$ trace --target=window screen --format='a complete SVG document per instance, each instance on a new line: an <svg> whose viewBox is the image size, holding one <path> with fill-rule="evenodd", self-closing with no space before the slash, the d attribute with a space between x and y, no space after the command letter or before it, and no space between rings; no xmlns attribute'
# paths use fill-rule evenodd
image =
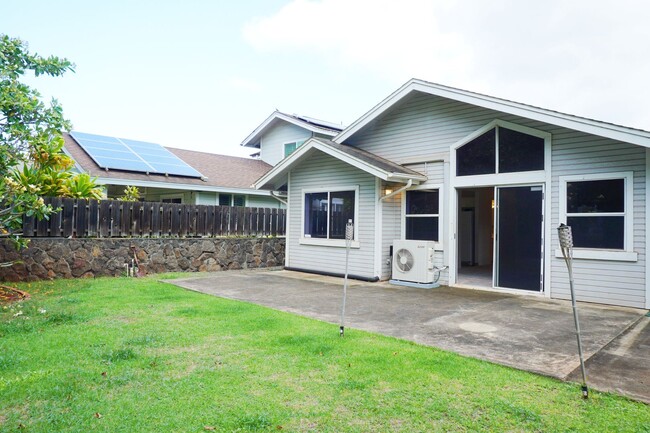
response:
<svg viewBox="0 0 650 433"><path fill-rule="evenodd" d="M457 154L457 176L476 175L495 173L496 167L495 159L496 155L495 150L496 133L494 128L464 145L456 150Z"/></svg>
<svg viewBox="0 0 650 433"><path fill-rule="evenodd" d="M430 191L416 190L416 191L406 191L405 233L405 238L411 240L424 240L439 241L439 191Z"/></svg>
<svg viewBox="0 0 650 433"><path fill-rule="evenodd" d="M544 139L508 129L499 126L498 131L499 157L499 172L502 173L531 171L544 169Z"/></svg>
<svg viewBox="0 0 650 433"><path fill-rule="evenodd" d="M571 226L575 248L625 249L625 179L608 179L602 180L567 182L566 186L567 206L567 225Z"/></svg>
<svg viewBox="0 0 650 433"><path fill-rule="evenodd" d="M230 194L219 194L219 205L222 206L231 206L232 199L232 195Z"/></svg>

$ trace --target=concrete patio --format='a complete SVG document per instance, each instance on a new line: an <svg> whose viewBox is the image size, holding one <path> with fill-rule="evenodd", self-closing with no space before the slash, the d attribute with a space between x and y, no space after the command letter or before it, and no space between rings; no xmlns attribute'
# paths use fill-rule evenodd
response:
<svg viewBox="0 0 650 433"><path fill-rule="evenodd" d="M346 333L359 329L405 339L465 355L565 380L579 380L579 365L572 312L570 302L551 300L538 296L524 296L494 292L443 287L429 290L393 286L387 283L370 283L350 281L347 300ZM589 382L598 389L617 392L650 404L650 328L645 310L580 303L579 310ZM281 270L271 271L233 271L205 274L196 277L166 281L188 289L226 298L245 301L333 323L339 323L343 279Z"/></svg>

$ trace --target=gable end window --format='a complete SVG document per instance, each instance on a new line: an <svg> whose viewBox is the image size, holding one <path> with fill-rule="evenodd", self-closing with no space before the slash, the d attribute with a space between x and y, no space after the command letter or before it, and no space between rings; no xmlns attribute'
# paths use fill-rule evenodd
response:
<svg viewBox="0 0 650 433"><path fill-rule="evenodd" d="M632 248L628 243L628 236L631 232L632 219L630 201L632 174L627 172L622 174L600 176L596 175L579 178L573 176L560 179L564 201L563 205L564 215L560 215L572 229L574 247L590 249L625 250Z"/></svg>
<svg viewBox="0 0 650 433"><path fill-rule="evenodd" d="M284 145L284 156L285 158L291 154L307 140L299 140L297 141L286 143Z"/></svg>
<svg viewBox="0 0 650 433"><path fill-rule="evenodd" d="M355 224L355 217L357 201L357 189L346 190L338 190L311 192L304 193L304 227L303 238L335 239L344 240L345 236L346 225L349 219Z"/></svg>
<svg viewBox="0 0 650 433"><path fill-rule="evenodd" d="M544 170L545 161L544 157L545 139L501 126L496 126L456 149L456 176L462 176L522 172Z"/></svg>
<svg viewBox="0 0 650 433"><path fill-rule="evenodd" d="M418 240L439 241L439 190L412 190L406 192L405 209L405 239L410 240Z"/></svg>

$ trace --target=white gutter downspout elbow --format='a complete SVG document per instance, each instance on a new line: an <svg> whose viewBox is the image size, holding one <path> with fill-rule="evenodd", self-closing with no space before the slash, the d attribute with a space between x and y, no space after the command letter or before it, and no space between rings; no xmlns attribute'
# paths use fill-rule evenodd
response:
<svg viewBox="0 0 650 433"><path fill-rule="evenodd" d="M380 202L384 200L394 196L411 187L413 182L412 179L409 179L405 186L402 187L392 192L391 193L381 197L379 199Z"/></svg>
<svg viewBox="0 0 650 433"><path fill-rule="evenodd" d="M279 196L275 194L275 191L270 191L270 195L274 198L282 203L286 206L288 205L287 201Z"/></svg>

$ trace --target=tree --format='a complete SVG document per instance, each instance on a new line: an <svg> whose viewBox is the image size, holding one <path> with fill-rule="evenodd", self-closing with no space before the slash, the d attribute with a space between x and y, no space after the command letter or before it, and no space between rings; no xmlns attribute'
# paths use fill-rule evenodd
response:
<svg viewBox="0 0 650 433"><path fill-rule="evenodd" d="M73 160L62 152L64 143L63 132L71 129L71 123L64 118L62 108L55 98L47 106L37 91L20 81L28 73L32 73L37 77L43 75L58 77L69 71L74 72L74 65L67 59L53 56L45 57L29 53L27 42L0 34L0 203L0 238L10 238L18 248L26 246L26 240L21 237L23 216L34 216L38 219L46 218L55 210L43 203L42 196L88 197L99 198L102 191L88 174L72 173Z"/></svg>

